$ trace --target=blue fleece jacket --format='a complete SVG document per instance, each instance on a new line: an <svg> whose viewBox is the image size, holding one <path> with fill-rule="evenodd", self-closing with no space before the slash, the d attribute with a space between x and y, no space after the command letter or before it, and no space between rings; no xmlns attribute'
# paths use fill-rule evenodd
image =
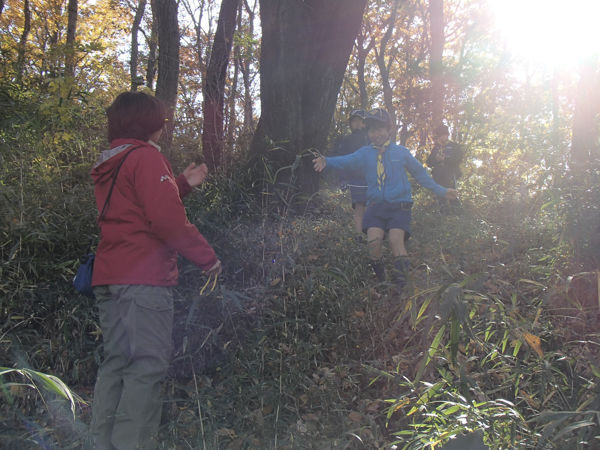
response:
<svg viewBox="0 0 600 450"><path fill-rule="evenodd" d="M411 154L406 147L395 144L391 144L383 154L383 161L385 173L385 179L382 186L378 185L377 166L377 150L371 145L363 147L351 154L337 157L326 157L326 168L345 169L357 169L362 170L366 177L368 186L367 193L367 204L380 203L411 202L411 186L406 172L410 173L419 184L432 191L437 196L444 197L447 189L434 182L425 169Z"/></svg>

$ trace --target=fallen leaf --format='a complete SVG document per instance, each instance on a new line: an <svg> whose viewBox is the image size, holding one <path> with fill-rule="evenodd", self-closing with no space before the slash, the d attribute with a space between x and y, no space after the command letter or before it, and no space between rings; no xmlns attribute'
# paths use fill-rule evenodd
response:
<svg viewBox="0 0 600 450"><path fill-rule="evenodd" d="M528 345L542 358L544 354L543 351L541 347L541 343L540 338L536 336L526 332L524 332L523 335Z"/></svg>
<svg viewBox="0 0 600 450"><path fill-rule="evenodd" d="M25 390L23 386L21 385L13 385L10 387L10 391L13 396L18 397L25 397Z"/></svg>
<svg viewBox="0 0 600 450"><path fill-rule="evenodd" d="M270 284L272 286L276 286L281 280L281 278L277 278L273 280L272 280Z"/></svg>
<svg viewBox="0 0 600 450"><path fill-rule="evenodd" d="M351 412L349 415L350 420L354 422L360 422L362 419L362 415L357 412Z"/></svg>
<svg viewBox="0 0 600 450"><path fill-rule="evenodd" d="M362 311L356 311L354 314L355 317L362 317L366 314Z"/></svg>

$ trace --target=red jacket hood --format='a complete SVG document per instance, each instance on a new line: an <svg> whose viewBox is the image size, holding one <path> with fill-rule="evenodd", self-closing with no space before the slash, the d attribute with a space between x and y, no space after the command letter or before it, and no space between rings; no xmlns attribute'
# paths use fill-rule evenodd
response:
<svg viewBox="0 0 600 450"><path fill-rule="evenodd" d="M130 150L136 147L144 147L161 149L159 147L150 142L146 142L138 140L128 139L118 139L111 142L111 148L102 152L98 160L94 165L92 169L91 174L95 184L103 183L111 179L115 171L119 164L128 152Z"/></svg>

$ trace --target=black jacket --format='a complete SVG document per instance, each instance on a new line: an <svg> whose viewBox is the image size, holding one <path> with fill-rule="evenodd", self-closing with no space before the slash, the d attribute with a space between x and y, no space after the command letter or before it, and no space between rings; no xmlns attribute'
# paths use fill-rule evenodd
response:
<svg viewBox="0 0 600 450"><path fill-rule="evenodd" d="M370 145L370 143L366 130L359 130L347 136L342 139L334 152L334 156L344 156L355 152L362 147ZM350 185L361 186L367 186L366 178L361 170L350 171L348 170L340 174L340 180L347 181Z"/></svg>
<svg viewBox="0 0 600 450"><path fill-rule="evenodd" d="M427 166L432 168L432 177L436 182L444 187L451 188L455 188L454 181L462 176L460 165L464 157L464 153L459 144L448 140L443 146L439 145L435 146L432 151L426 162ZM437 161L436 156L441 152L445 157L444 161L442 162Z"/></svg>

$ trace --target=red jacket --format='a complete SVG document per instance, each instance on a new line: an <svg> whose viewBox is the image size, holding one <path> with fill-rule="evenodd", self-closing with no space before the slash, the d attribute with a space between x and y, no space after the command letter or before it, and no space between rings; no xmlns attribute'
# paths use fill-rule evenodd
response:
<svg viewBox="0 0 600 450"><path fill-rule="evenodd" d="M188 221L181 199L192 191L184 176L174 178L171 166L165 157L152 144L132 139L120 139L111 142L111 149L104 152L91 172L95 185L95 193L98 210L102 210L112 182L112 177L119 163L131 148L141 146L129 155L121 168L104 216L100 222L101 235L95 258L92 285L123 284L135 284L161 286L171 286L177 284L177 253L181 254L204 270L212 268L217 261L215 252L195 226Z"/></svg>

